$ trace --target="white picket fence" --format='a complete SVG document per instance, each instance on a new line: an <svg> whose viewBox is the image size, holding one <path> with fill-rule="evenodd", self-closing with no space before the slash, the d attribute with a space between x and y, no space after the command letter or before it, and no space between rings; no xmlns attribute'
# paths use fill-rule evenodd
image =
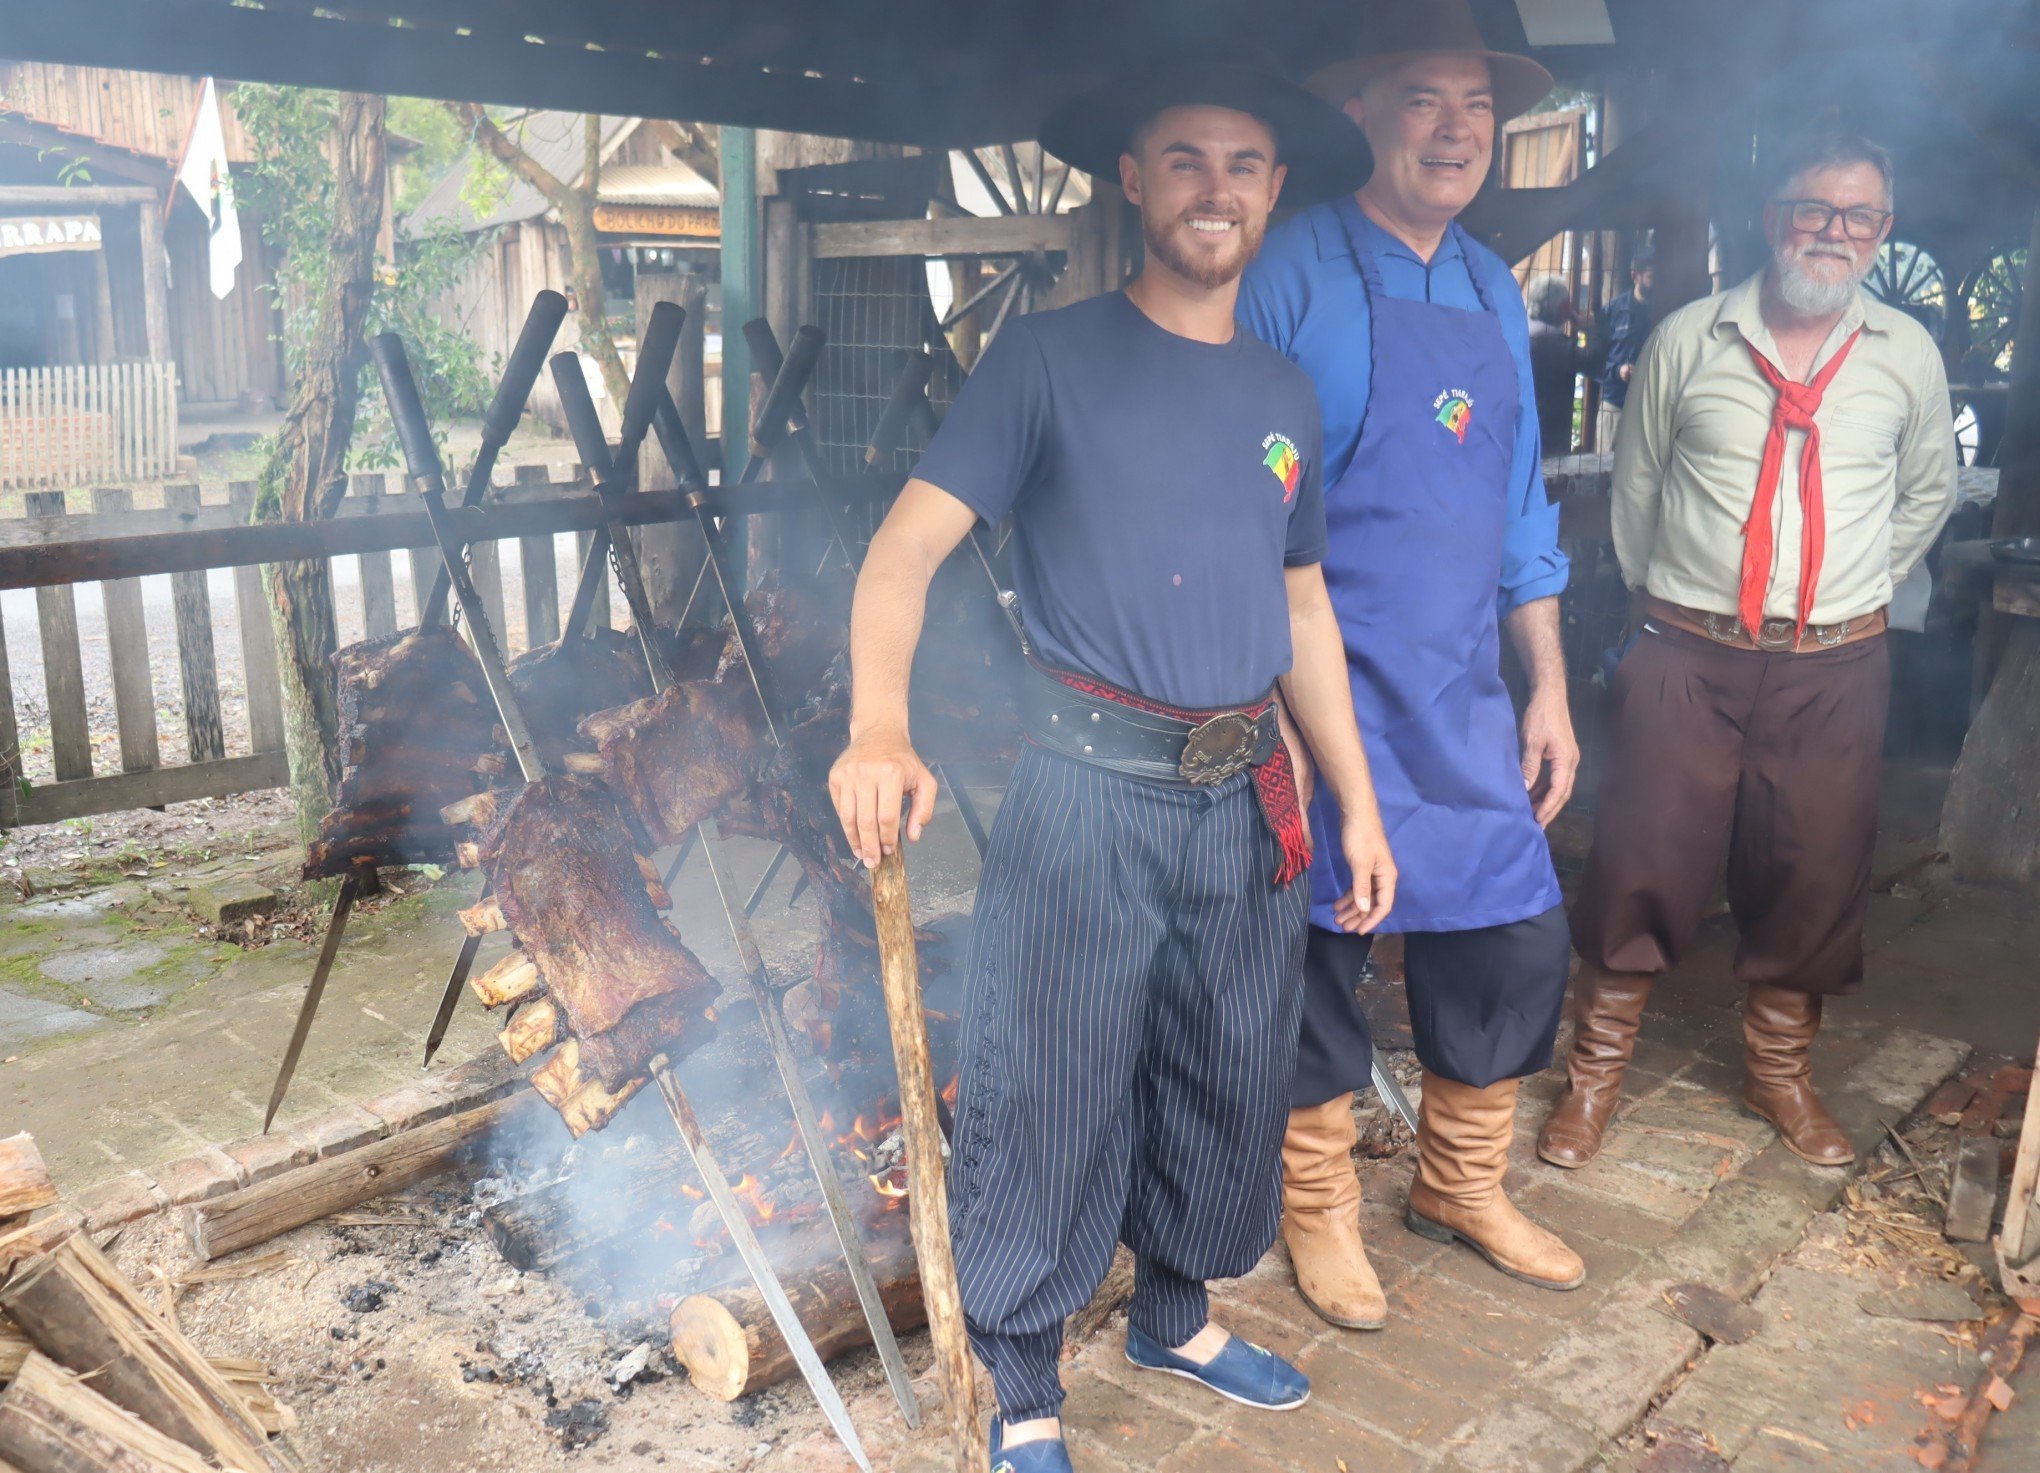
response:
<svg viewBox="0 0 2040 1473"><path fill-rule="evenodd" d="M177 439L176 366L168 361L60 366L0 370L0 489L80 486L107 479L145 480L167 477L176 471Z"/></svg>

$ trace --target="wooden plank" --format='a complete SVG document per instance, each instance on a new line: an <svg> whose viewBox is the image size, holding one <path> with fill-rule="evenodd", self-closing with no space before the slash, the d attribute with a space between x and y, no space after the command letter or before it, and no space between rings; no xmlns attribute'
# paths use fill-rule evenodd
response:
<svg viewBox="0 0 2040 1473"><path fill-rule="evenodd" d="M50 586L37 589L38 616L55 772L60 781L89 778L92 774L92 758L74 589L69 586ZM64 517L65 495L62 491L27 492L23 502L30 517L57 521Z"/></svg>
<svg viewBox="0 0 2040 1473"><path fill-rule="evenodd" d="M1950 1187L1944 1234L1953 1241L1984 1242L1989 1238L2001 1166L1998 1141L1992 1134L1965 1134L1960 1137L1959 1151Z"/></svg>
<svg viewBox="0 0 2040 1473"><path fill-rule="evenodd" d="M557 640L560 633L559 595L554 540L550 533L519 539L518 544L527 648L535 648ZM549 485L550 470L544 465L520 465L515 469L518 491L531 495L542 494Z"/></svg>
<svg viewBox="0 0 2040 1473"><path fill-rule="evenodd" d="M173 608L182 683L189 762L217 760L225 755L207 573L203 570L189 570L172 575ZM164 492L166 506L173 510L195 509L201 501L197 485L168 485Z"/></svg>
<svg viewBox="0 0 2040 1473"><path fill-rule="evenodd" d="M2031 1263L2035 1249L2040 1247L2040 1200L2036 1200L2036 1191L2040 1191L2040 1090L2032 1090L2029 1085L2004 1217L2001 1249L2003 1259L2015 1265Z"/></svg>
<svg viewBox="0 0 2040 1473"><path fill-rule="evenodd" d="M1065 214L907 220L816 223L811 232L813 258L962 255L998 255L1068 249L1070 238L1069 217Z"/></svg>
<svg viewBox="0 0 2040 1473"><path fill-rule="evenodd" d="M261 568L247 563L234 569L234 586L243 664L243 676L252 751L258 754L280 752L285 744L278 656L270 605ZM229 483L229 507L242 525L253 516L257 485L253 481Z"/></svg>
<svg viewBox="0 0 2040 1473"><path fill-rule="evenodd" d="M101 582L107 634L107 643L123 771L153 770L160 760L153 685L141 586L138 578ZM95 512L114 515L132 508L133 492L125 488L101 487L92 492Z"/></svg>
<svg viewBox="0 0 2040 1473"><path fill-rule="evenodd" d="M435 545L408 549L407 555L410 572L411 605L406 627L416 627L430 590L433 578L441 563L440 555Z"/></svg>
<svg viewBox="0 0 2040 1473"><path fill-rule="evenodd" d="M284 786L288 780L288 765L283 751L273 751L206 762L160 767L151 771L117 774L34 786L19 796L17 808L19 824L38 824L94 815Z"/></svg>
<svg viewBox="0 0 2040 1473"><path fill-rule="evenodd" d="M340 555L366 550L417 547L430 530L422 509L302 523L273 523L192 531L108 536L31 546L0 546L0 590ZM452 532L465 542L591 529L606 520L600 500L591 493L578 492L540 502L502 501L448 513ZM715 495L712 512L721 516L809 511L822 499L855 507L896 496L905 478L898 472L876 472L857 476L825 479L819 490L805 481L738 487ZM619 512L626 526L686 515L675 493L630 493Z"/></svg>
<svg viewBox="0 0 2040 1473"><path fill-rule="evenodd" d="M467 560L471 579L482 599L490 627L501 647L507 652L513 652L505 619L504 595L498 543L492 539L470 543Z"/></svg>
<svg viewBox="0 0 2040 1473"><path fill-rule="evenodd" d="M390 551L366 551L358 555L363 603L365 637L371 640L394 634L397 629L392 565ZM350 475L349 482L349 498L380 498L384 495L385 477L381 471Z"/></svg>
<svg viewBox="0 0 2040 1473"><path fill-rule="evenodd" d="M541 1105L537 1095L522 1089L512 1095L348 1151L188 1208L186 1222L191 1245L207 1261L265 1241L337 1211L373 1199L444 1171L502 1124L533 1115Z"/></svg>

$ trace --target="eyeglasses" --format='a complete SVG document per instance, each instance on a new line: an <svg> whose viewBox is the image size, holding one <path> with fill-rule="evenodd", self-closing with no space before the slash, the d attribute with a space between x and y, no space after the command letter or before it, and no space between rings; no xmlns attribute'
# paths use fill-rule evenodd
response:
<svg viewBox="0 0 2040 1473"><path fill-rule="evenodd" d="M1788 212L1790 223L1795 230L1808 234L1818 234L1825 231L1830 222L1838 215L1842 218L1846 237L1859 241L1874 240L1893 217L1892 211L1863 207L1839 208L1825 201L1813 199L1773 200L1775 206Z"/></svg>

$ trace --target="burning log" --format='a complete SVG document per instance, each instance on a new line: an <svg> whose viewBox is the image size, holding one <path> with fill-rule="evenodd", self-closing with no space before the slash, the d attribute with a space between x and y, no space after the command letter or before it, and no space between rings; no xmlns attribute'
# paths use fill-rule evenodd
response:
<svg viewBox="0 0 2040 1473"><path fill-rule="evenodd" d="M95 1390L87 1376L63 1369L42 1355L30 1353L7 1392L0 1394L0 1459L21 1469L57 1473L212 1473L212 1464L189 1446L164 1434Z"/></svg>
<svg viewBox="0 0 2040 1473"><path fill-rule="evenodd" d="M91 1376L95 1392L134 1414L159 1433L201 1453L225 1469L258 1470L285 1467L269 1451L266 1436L227 1381L178 1332L151 1309L83 1233L74 1233L13 1277L0 1292L0 1302L46 1358L74 1372Z"/></svg>
<svg viewBox="0 0 2040 1473"><path fill-rule="evenodd" d="M757 1290L747 1283L690 1295L675 1308L671 1318L672 1350L698 1388L719 1400L732 1401L790 1378L798 1370ZM782 1275L782 1283L796 1312L823 1360L871 1343L871 1336L844 1265L833 1255L816 1267ZM902 1213L894 1213L865 1237L874 1275L888 1318L897 1333L918 1329L926 1320L919 1277Z"/></svg>
<svg viewBox="0 0 2040 1473"><path fill-rule="evenodd" d="M262 1182L192 1206L186 1210L186 1233L197 1255L208 1261L265 1241L313 1221L422 1180L451 1167L500 1126L537 1107L521 1092L286 1172Z"/></svg>
<svg viewBox="0 0 2040 1473"><path fill-rule="evenodd" d="M546 1076L556 1108L583 1088L583 1065L602 1090L586 1099L589 1112L605 1121L638 1084L649 1057L663 1050L675 1056L691 1051L713 1031L712 1003L720 987L660 917L647 895L629 822L609 790L571 776L554 776L530 785L510 804L485 844L498 913L511 929L580 1047L574 1060Z"/></svg>

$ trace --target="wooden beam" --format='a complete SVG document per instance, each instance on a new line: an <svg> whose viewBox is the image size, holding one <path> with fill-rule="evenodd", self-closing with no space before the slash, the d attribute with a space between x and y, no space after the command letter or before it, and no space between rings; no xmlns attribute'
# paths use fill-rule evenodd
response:
<svg viewBox="0 0 2040 1473"><path fill-rule="evenodd" d="M57 186L0 185L0 206L60 206L161 204L160 192L144 186L80 186L73 188Z"/></svg>
<svg viewBox="0 0 2040 1473"><path fill-rule="evenodd" d="M95 814L153 807L234 792L285 786L289 780L285 753L277 751L36 785L18 796L14 822L22 825L48 823Z"/></svg>
<svg viewBox="0 0 2040 1473"><path fill-rule="evenodd" d="M203 529L106 536L0 548L0 589L43 587L105 579L336 556L417 546L430 539L430 526L424 512L378 509L351 516L343 499L340 516L315 522L212 526ZM449 513L459 540L474 543L596 528L605 521L601 502L592 492L537 501L495 501ZM848 506L895 495L905 480L898 472L826 479L819 491L806 483L760 484L716 495L713 513L720 516L804 511L825 500ZM674 519L683 514L677 492L631 494L623 500L621 519L627 526ZM64 520L81 525L93 521L86 516Z"/></svg>
<svg viewBox="0 0 2040 1473"><path fill-rule="evenodd" d="M1071 216L1060 214L819 223L812 227L812 255L815 259L884 256L1003 255L1049 250L1067 251L1071 240Z"/></svg>

